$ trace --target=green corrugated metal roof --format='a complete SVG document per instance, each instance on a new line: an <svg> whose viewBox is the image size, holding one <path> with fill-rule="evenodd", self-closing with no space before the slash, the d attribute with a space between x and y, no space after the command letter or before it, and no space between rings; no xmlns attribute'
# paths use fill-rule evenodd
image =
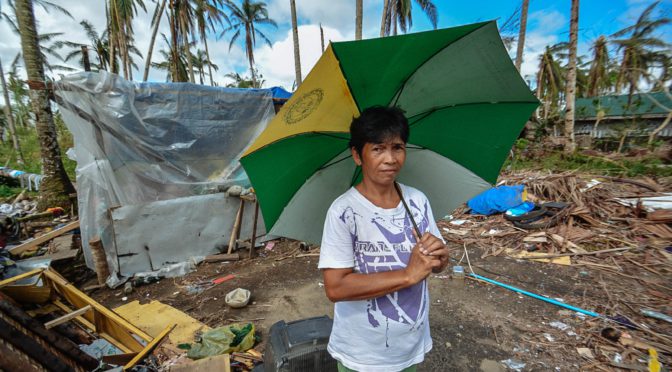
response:
<svg viewBox="0 0 672 372"><path fill-rule="evenodd" d="M629 117L635 115L659 115L666 116L668 112L653 102L652 98L659 102L664 106L672 109L672 101L662 91L657 93L637 94L633 94L629 107L628 104L628 95L615 95L595 97L583 98L576 99L575 107L576 109L576 119L580 119L595 118L598 110L603 110L606 117Z"/></svg>

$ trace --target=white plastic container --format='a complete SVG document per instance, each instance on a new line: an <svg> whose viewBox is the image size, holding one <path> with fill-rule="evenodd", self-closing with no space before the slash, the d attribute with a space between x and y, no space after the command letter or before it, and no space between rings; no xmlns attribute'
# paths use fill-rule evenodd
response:
<svg viewBox="0 0 672 372"><path fill-rule="evenodd" d="M251 293L248 289L238 288L226 294L225 299L225 303L229 306L233 308L241 308L246 306L251 298Z"/></svg>

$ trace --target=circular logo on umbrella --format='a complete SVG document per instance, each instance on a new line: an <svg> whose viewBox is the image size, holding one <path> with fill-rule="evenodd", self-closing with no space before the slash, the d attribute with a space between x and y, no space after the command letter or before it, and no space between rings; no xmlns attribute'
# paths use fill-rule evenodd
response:
<svg viewBox="0 0 672 372"><path fill-rule="evenodd" d="M284 117L284 121L288 124L294 124L306 118L316 109L323 99L324 93L321 88L317 88L306 93L297 99L289 108Z"/></svg>

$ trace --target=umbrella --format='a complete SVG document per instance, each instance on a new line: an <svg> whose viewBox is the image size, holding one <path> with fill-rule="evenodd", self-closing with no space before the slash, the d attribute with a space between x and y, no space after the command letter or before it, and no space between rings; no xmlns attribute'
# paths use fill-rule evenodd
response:
<svg viewBox="0 0 672 372"><path fill-rule="evenodd" d="M303 83L245 153L241 162L257 195L265 224L270 234L316 243L320 243L326 212L333 200L358 181L358 169L352 160L348 146L350 122L364 109L373 105L397 106L404 110L411 127L406 162L398 177L399 182L418 188L428 196L436 216L443 216L470 198L492 186L511 147L529 116L539 103L516 70L502 43L495 21L425 32L367 40L331 43Z"/></svg>

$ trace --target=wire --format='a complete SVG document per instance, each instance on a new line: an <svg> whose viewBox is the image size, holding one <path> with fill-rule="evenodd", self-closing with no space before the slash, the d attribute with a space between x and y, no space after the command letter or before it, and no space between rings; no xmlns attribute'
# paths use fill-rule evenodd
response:
<svg viewBox="0 0 672 372"><path fill-rule="evenodd" d="M464 253L466 256L469 269L472 274L476 274L475 273L470 263L470 261L468 253L466 246L466 243L463 243ZM461 263L461 260L460 261Z"/></svg>

